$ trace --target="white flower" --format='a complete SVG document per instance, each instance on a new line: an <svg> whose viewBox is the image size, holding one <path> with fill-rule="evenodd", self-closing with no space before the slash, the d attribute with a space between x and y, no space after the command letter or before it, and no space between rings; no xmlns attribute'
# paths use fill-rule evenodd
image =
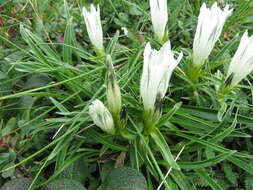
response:
<svg viewBox="0 0 253 190"><path fill-rule="evenodd" d="M98 5L97 7L97 11L94 5L90 5L90 10L87 10L84 6L83 10L83 14L87 30L89 37L92 43L95 47L97 49L101 51L103 51L103 34L101 22L100 17L100 9Z"/></svg>
<svg viewBox="0 0 253 190"><path fill-rule="evenodd" d="M95 124L99 127L104 131L110 134L114 134L115 132L114 124L113 119L111 114L108 110L100 100L97 99L92 102L92 103L89 107L89 114L93 120Z"/></svg>
<svg viewBox="0 0 253 190"><path fill-rule="evenodd" d="M229 81L230 83L229 85L232 87L239 83L242 79L246 77L253 69L253 34L250 38L248 35L248 31L245 31L245 32L242 37L238 48L234 56L233 57L228 69L227 76L227 80L229 77L231 81Z"/></svg>
<svg viewBox="0 0 253 190"><path fill-rule="evenodd" d="M110 110L113 116L119 115L120 113L122 104L121 103L121 95L120 88L116 80L114 68L112 62L111 56L109 55L107 55L107 61L106 59L107 67L107 97L109 110Z"/></svg>
<svg viewBox="0 0 253 190"><path fill-rule="evenodd" d="M198 23L197 28L194 39L193 48L193 62L196 66L200 67L205 61L208 57L212 50L216 42L219 38L221 34L224 25L227 18L231 15L233 10L229 10L229 6L228 5L222 10L221 8L217 7L217 3L214 3L211 8L207 8L206 4L204 2L201 7L200 12L198 19Z"/></svg>
<svg viewBox="0 0 253 190"><path fill-rule="evenodd" d="M151 11L151 18L154 30L155 33L160 40L161 40L164 38L165 34L165 30L168 19L167 4L167 0L149 0Z"/></svg>
<svg viewBox="0 0 253 190"><path fill-rule="evenodd" d="M144 62L143 71L141 79L141 83L140 92L143 102L144 106L144 112L154 113L157 103L159 104L164 96L166 94L170 79L172 73L182 58L183 54L182 51L176 60L174 57L174 54L171 49L170 41L167 41L161 48L159 51L152 49L149 43L146 46L144 52Z"/></svg>

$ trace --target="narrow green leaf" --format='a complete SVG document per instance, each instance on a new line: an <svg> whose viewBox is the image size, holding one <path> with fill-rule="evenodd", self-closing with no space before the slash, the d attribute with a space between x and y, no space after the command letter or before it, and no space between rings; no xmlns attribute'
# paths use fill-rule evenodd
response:
<svg viewBox="0 0 253 190"><path fill-rule="evenodd" d="M178 131L172 133L175 135L177 135L185 138L190 140L194 142L196 142L209 147L215 150L223 153L228 152L232 151L228 149L218 145L210 142L208 141L203 140L199 138L187 135ZM239 157L249 158L253 158L253 155L252 155L245 153L236 152L234 155L234 156Z"/></svg>
<svg viewBox="0 0 253 190"><path fill-rule="evenodd" d="M75 36L72 22L72 19L70 19L67 24L64 35L64 39L63 52L63 58L64 62L65 62L72 65L73 64L72 61L72 49L74 34Z"/></svg>
<svg viewBox="0 0 253 190"><path fill-rule="evenodd" d="M192 162L178 162L178 165L179 163L180 168L185 169L198 169L202 168L209 167L213 166L227 159L237 151L232 151L228 153L223 153L213 158L207 160Z"/></svg>
<svg viewBox="0 0 253 190"><path fill-rule="evenodd" d="M105 137L99 133L97 132L93 129L89 129L88 131L87 129L87 135L94 139L95 140L101 143L102 144L107 146L114 150L122 151L126 151L129 149L126 147L121 145L115 144L110 141Z"/></svg>
<svg viewBox="0 0 253 190"><path fill-rule="evenodd" d="M158 125L157 123L157 126L161 126L165 124L169 119L170 121L170 119L178 110L181 106L182 104L182 102L179 102L175 104L172 108L172 109L162 116L161 120L160 118Z"/></svg>
<svg viewBox="0 0 253 190"><path fill-rule="evenodd" d="M202 179L206 181L213 190L224 190L216 181L209 177L206 171L202 169L197 169L195 170L196 172Z"/></svg>
<svg viewBox="0 0 253 190"><path fill-rule="evenodd" d="M230 157L229 159L228 157L228 161L229 161L236 165L245 171L252 175L253 175L253 166L251 165L245 161L244 161L241 159L234 157Z"/></svg>
<svg viewBox="0 0 253 190"><path fill-rule="evenodd" d="M235 129L237 122L237 115L236 115L234 120L230 127L229 127L222 132L218 134L209 140L211 141L209 142L216 143L220 141L221 141L232 133Z"/></svg>
<svg viewBox="0 0 253 190"><path fill-rule="evenodd" d="M171 153L170 149L166 141L158 129L156 128L155 130L150 132L150 136L151 136L154 142L157 146L157 147L160 151L163 156L163 157L168 163L171 167L175 169L180 170L180 168L174 159L172 154Z"/></svg>
<svg viewBox="0 0 253 190"><path fill-rule="evenodd" d="M111 41L110 39L110 42L106 50L106 53L110 55L113 55L114 50L116 47L119 36L119 31L117 30L115 34L112 39Z"/></svg>

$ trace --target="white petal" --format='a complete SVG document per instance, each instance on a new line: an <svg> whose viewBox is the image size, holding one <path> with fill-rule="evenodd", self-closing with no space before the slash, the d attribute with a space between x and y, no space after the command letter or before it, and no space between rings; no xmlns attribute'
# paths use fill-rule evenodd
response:
<svg viewBox="0 0 253 190"><path fill-rule="evenodd" d="M154 108L158 94L162 98L165 96L169 83L170 78L173 71L182 58L182 54L181 52L177 59L174 58L174 54L171 50L170 40L163 45L159 51L152 49L149 43L146 46L144 52L144 60L143 71L141 79L141 84L140 91L144 106L145 111L154 111Z"/></svg>
<svg viewBox="0 0 253 190"><path fill-rule="evenodd" d="M101 101L96 99L92 103L89 107L89 114L93 120L95 124L99 127L104 131L108 133L113 134L115 130L112 116L111 114Z"/></svg>
<svg viewBox="0 0 253 190"><path fill-rule="evenodd" d="M193 46L193 63L198 66L201 66L205 61L208 57L212 50L215 44L219 38L221 34L222 30L223 27L227 18L232 14L232 10L228 10L228 6L225 7L224 10L220 9L217 5L217 3L214 3L211 8L207 8L205 3L203 3L201 7L200 12L198 19L198 23L194 39Z"/></svg>
<svg viewBox="0 0 253 190"><path fill-rule="evenodd" d="M245 32L242 37L238 48L234 56L233 57L228 69L227 75L227 79L231 74L233 74L232 83L231 81L231 86L235 86L237 84L250 73L252 72L253 68L253 50L252 52L253 46L253 36L249 37L248 35L248 31L245 31Z"/></svg>
<svg viewBox="0 0 253 190"><path fill-rule="evenodd" d="M151 12L151 18L155 34L161 39L163 38L165 34L165 30L167 23L168 19L167 4L167 0L149 0Z"/></svg>
<svg viewBox="0 0 253 190"><path fill-rule="evenodd" d="M97 49L102 50L103 50L103 35L101 22L100 17L100 9L98 5L97 7L97 11L94 5L90 5L90 10L87 10L84 6L83 10L83 14L87 30L89 37L92 43Z"/></svg>

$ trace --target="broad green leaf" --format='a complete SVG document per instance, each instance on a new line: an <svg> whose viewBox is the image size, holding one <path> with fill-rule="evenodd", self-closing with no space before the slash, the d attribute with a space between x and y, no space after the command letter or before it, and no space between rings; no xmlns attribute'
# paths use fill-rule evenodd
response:
<svg viewBox="0 0 253 190"><path fill-rule="evenodd" d="M144 177L141 173L134 169L127 167L123 167L121 168L116 168L112 170L111 171L108 175L105 181L104 186L104 190L146 190L147 188L147 183Z"/></svg>
<svg viewBox="0 0 253 190"><path fill-rule="evenodd" d="M58 189L65 190L86 190L86 188L79 182L74 180L63 178L59 178L52 182L47 186L47 189L52 190L60 190Z"/></svg>

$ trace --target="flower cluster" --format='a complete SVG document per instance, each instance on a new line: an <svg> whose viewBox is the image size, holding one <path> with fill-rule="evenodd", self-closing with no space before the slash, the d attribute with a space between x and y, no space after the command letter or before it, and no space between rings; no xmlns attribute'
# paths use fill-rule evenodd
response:
<svg viewBox="0 0 253 190"><path fill-rule="evenodd" d="M151 12L151 19L155 35L162 46L160 50L152 49L150 43L147 43L144 50L144 59L143 70L140 83L140 93L143 103L143 108L144 125L148 128L154 127L161 117L161 111L163 100L166 94L171 76L173 72L183 57L183 53L177 53L172 51L170 41L165 39L168 37L166 28L168 20L167 0L149 0ZM204 2L200 10L197 27L193 43L193 52L191 56L191 62L190 66L192 70L193 75L197 75L203 64L207 61L210 54L221 34L226 21L231 15L233 11L227 4L222 10L215 2L209 9ZM90 114L93 119L95 124L105 131L111 134L115 134L115 127L120 127L120 114L122 106L120 88L115 77L115 73L112 62L111 57L107 55L107 98L109 111L100 100L95 100L90 107ZM224 86L230 89L234 87L253 70L253 36L249 37L247 30L242 37L240 44L229 66L226 79ZM89 11L84 7L83 12L89 37L95 48L100 51L104 51L102 28L100 19L99 6L96 10L92 4ZM177 58L174 57L176 53Z"/></svg>
<svg viewBox="0 0 253 190"><path fill-rule="evenodd" d="M171 48L170 41L166 41L159 51L152 49L150 43L147 43L144 52L144 65L141 80L140 91L144 107L144 115L147 119L146 125L151 126L155 124L159 119L161 114L160 110L162 102L167 90L172 73L182 58L183 54L181 52L177 59L174 58L174 54ZM101 128L104 131L110 134L115 134L115 124L120 126L120 113L122 105L121 104L121 96L120 89L116 80L114 70L110 56L107 56L107 92L108 110L100 100L95 100L89 108L89 112L95 124ZM96 50L103 51L103 39L102 28L100 19L99 6L96 10L92 4L89 12L85 7L83 10L83 14L89 37ZM152 20L155 33L158 39L162 41L165 37L166 26L168 18L167 7L167 0L157 1L150 0Z"/></svg>

